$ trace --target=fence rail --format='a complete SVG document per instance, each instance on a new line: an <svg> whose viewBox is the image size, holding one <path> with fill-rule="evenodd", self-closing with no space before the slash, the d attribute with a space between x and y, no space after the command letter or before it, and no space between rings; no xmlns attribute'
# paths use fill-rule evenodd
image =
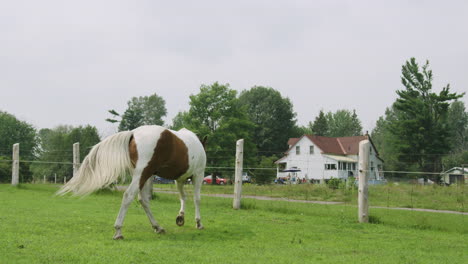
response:
<svg viewBox="0 0 468 264"><path fill-rule="evenodd" d="M408 197L401 198L402 194L394 189L395 184L388 184L383 187L377 187L367 188L367 194L364 185L360 187L356 193L352 188L348 189L350 185L345 185L342 196L346 203L353 201L358 204L358 217L361 222L365 222L369 221L369 212L364 209L373 203L368 197L372 197L378 201L377 205L385 208L385 204L382 205L382 200L387 200L387 209L393 206L408 207L409 210L425 204L430 204L430 209L434 208L438 208L437 202L442 204L438 207L465 212L465 207L466 193L464 189L464 185L449 190L455 193L452 197L456 200L454 202L445 197L441 201L428 201L422 196L434 196L430 199L436 200L438 195L444 194L444 190L434 189L432 194L429 190L420 190L415 183L420 184L420 182L416 182L414 178L403 178L394 178L400 181L408 180L409 187L405 187L405 192L410 192L403 195ZM80 166L79 151L76 144L73 148L73 156L66 155L67 158L72 158L72 161L54 161L34 160L30 158L22 160L19 154L19 145L11 151L13 159L4 160L0 160L0 163L8 163L12 164L12 184L14 185L19 183L19 164L23 163L38 164L56 164L72 166L74 174ZM432 172L404 171L382 170L378 172L396 175L440 175L442 173ZM275 173L279 171L277 167L254 167L243 167L241 171L248 171L252 172L257 171L260 173ZM231 176L236 170L236 166L218 166L212 165L205 168L209 170L213 170L224 171ZM302 192L305 197L314 197L314 190L308 189L305 185L305 190L298 186L295 190L291 190L287 193ZM57 183L57 174L45 176L41 179L34 179L38 182L47 182L47 180ZM242 197L241 190L239 187L236 197L239 197L234 208L241 208L240 198ZM367 169L362 165L360 172L362 175L369 174L376 171ZM71 175L68 175L63 178L64 184ZM334 186L322 185L324 189ZM405 202L395 201L393 200L406 199ZM363 179L362 185L367 183L367 179ZM360 180L368 177L359 177ZM63 153L72 151L62 151ZM298 198L293 195L293 199ZM387 197L378 197L383 195ZM351 198L345 198L351 196Z"/></svg>

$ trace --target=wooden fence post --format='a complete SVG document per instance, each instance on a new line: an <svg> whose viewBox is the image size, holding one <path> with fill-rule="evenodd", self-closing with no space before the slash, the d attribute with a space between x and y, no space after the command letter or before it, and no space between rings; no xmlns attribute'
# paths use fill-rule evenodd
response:
<svg viewBox="0 0 468 264"><path fill-rule="evenodd" d="M16 187L19 183L19 143L17 143L13 145L13 152L12 161L13 159L12 166L12 180L11 184Z"/></svg>
<svg viewBox="0 0 468 264"><path fill-rule="evenodd" d="M55 172L54 175L54 183L57 184L57 176Z"/></svg>
<svg viewBox="0 0 468 264"><path fill-rule="evenodd" d="M368 212L369 208L368 199L368 190L369 158L370 148L371 144L370 144L369 140L364 140L359 143L359 177L358 200L358 217L360 223L369 223L369 216Z"/></svg>
<svg viewBox="0 0 468 264"><path fill-rule="evenodd" d="M240 209L241 205L242 180L243 164L243 153L244 139L241 139L236 142L236 157L235 172L234 193L233 208L236 209Z"/></svg>
<svg viewBox="0 0 468 264"><path fill-rule="evenodd" d="M73 144L73 177L75 176L78 171L80 164L80 155L79 146L79 142Z"/></svg>

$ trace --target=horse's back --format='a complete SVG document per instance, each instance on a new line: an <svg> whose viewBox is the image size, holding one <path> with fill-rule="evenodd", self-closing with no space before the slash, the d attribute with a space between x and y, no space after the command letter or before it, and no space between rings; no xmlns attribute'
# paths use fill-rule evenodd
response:
<svg viewBox="0 0 468 264"><path fill-rule="evenodd" d="M143 170L144 178L147 178L154 174L169 179L178 179L181 177L187 177L205 168L206 158L204 150L202 145L194 133L185 129L179 131L175 131L159 126L143 126L134 130L134 138L138 154L138 160L135 168Z"/></svg>
<svg viewBox="0 0 468 264"><path fill-rule="evenodd" d="M202 170L204 172L205 167L206 163L206 154L204 148L202 144L196 135L191 131L184 128L178 131L171 131L177 136L184 141L188 149L189 155L190 170L195 173Z"/></svg>

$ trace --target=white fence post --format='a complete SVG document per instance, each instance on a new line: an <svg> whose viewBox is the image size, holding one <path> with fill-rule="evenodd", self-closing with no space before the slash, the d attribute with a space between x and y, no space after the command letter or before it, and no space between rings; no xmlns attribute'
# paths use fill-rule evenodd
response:
<svg viewBox="0 0 468 264"><path fill-rule="evenodd" d="M17 143L13 145L13 152L12 161L13 159L12 166L12 180L11 184L16 187L19 183L19 143Z"/></svg>
<svg viewBox="0 0 468 264"><path fill-rule="evenodd" d="M369 140L364 140L359 143L359 177L358 200L358 217L360 223L369 223L369 216L368 212L369 208L368 199L368 182L369 158L370 148L371 144L370 144Z"/></svg>
<svg viewBox="0 0 468 264"><path fill-rule="evenodd" d="M242 180L243 162L243 153L244 139L241 139L236 142L236 157L235 172L234 193L233 208L236 209L240 209L241 205Z"/></svg>
<svg viewBox="0 0 468 264"><path fill-rule="evenodd" d="M46 176L44 174L43 178L43 182L45 185L46 181Z"/></svg>
<svg viewBox="0 0 468 264"><path fill-rule="evenodd" d="M79 146L79 142L73 144L73 177L75 176L79 168L80 164L80 157Z"/></svg>
<svg viewBox="0 0 468 264"><path fill-rule="evenodd" d="M57 176L55 172L54 175L54 183L57 184Z"/></svg>

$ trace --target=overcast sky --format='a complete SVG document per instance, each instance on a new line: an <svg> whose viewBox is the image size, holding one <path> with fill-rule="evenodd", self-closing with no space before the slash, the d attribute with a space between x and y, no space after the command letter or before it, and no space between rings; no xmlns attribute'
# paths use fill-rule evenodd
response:
<svg viewBox="0 0 468 264"><path fill-rule="evenodd" d="M61 124L78 125L90 124L98 127L102 136L114 132L115 127L103 121L109 116L107 109L125 110L127 101L134 96L144 96L156 93L165 99L168 111L167 124L179 111L188 110L189 95L198 93L200 84L229 83L231 88L240 91L256 85L271 86L293 102L299 125L304 125L314 120L320 110L355 109L365 130L372 130L377 120L396 99L396 90L403 88L400 82L401 65L412 56L422 64L428 58L434 73L434 89L438 91L449 82L454 92L468 91L468 1L395 1L329 1L272 1L237 0L233 1L156 1L118 0L42 1L0 0L0 110L9 112L39 128L51 128ZM466 95L462 100L468 105Z"/></svg>

